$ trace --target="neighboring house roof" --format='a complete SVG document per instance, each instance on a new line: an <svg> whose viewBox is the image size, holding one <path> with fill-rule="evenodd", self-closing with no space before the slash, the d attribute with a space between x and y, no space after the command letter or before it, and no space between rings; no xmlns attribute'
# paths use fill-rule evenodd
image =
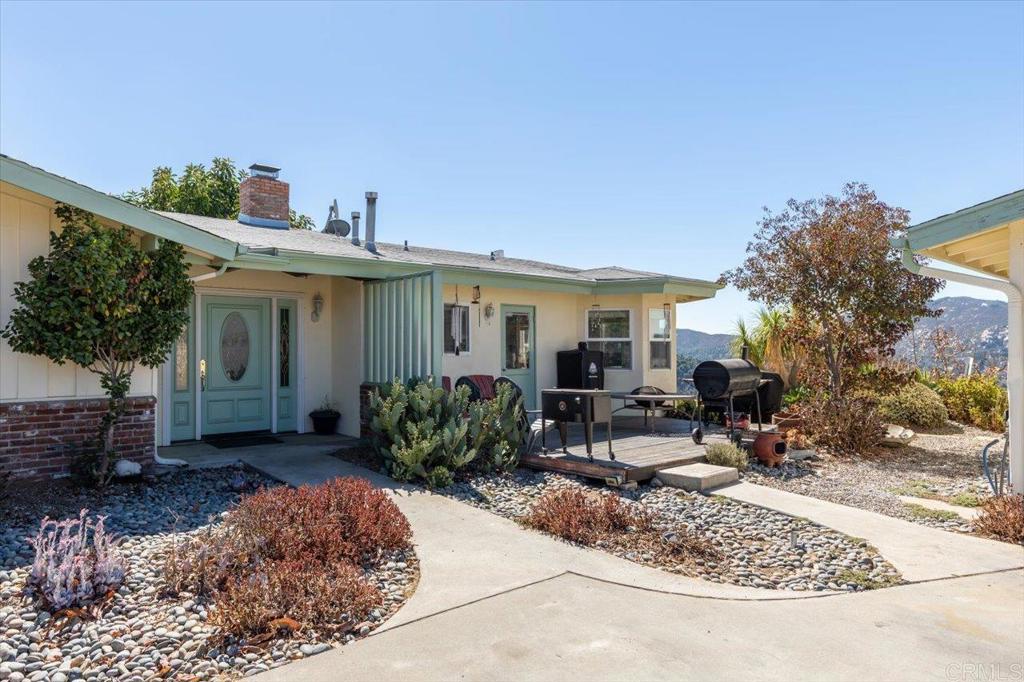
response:
<svg viewBox="0 0 1024 682"><path fill-rule="evenodd" d="M1024 223L1024 188L910 227L904 237L894 240L897 246L907 245L914 252L971 269L1004 278L1008 276L1010 239L1010 226Z"/></svg>

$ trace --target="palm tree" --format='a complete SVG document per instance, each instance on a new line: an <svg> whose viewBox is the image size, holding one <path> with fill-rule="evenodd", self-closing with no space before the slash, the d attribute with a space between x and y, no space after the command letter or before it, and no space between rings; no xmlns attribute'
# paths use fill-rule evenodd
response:
<svg viewBox="0 0 1024 682"><path fill-rule="evenodd" d="M741 317L737 319L734 331L735 337L730 345L730 351L734 357L741 357L744 346L747 347L749 360L756 365L761 366L764 361L764 346L761 339L758 337L756 329L749 329L744 319Z"/></svg>
<svg viewBox="0 0 1024 682"><path fill-rule="evenodd" d="M761 308L758 310L754 327L750 329L742 318L737 321L736 336L731 347L734 355L739 356L744 345L749 348L749 359L758 366L781 375L787 388L796 385L798 372L803 363L805 354L802 348L788 339L785 332L790 316L785 310Z"/></svg>

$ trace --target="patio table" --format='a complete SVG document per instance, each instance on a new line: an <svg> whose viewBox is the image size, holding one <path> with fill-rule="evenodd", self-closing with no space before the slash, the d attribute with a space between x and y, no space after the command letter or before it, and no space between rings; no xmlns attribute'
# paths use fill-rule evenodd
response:
<svg viewBox="0 0 1024 682"><path fill-rule="evenodd" d="M635 409L638 405L644 412L645 425L649 425L650 432L655 431L655 422L658 410L666 410L669 406L657 406L657 402L673 402L681 400L698 400L698 393L637 394L626 392L613 392L610 398L623 401L623 406L613 411L613 413L628 409ZM630 406L629 402L635 402L637 406ZM650 422L647 421L650 414Z"/></svg>

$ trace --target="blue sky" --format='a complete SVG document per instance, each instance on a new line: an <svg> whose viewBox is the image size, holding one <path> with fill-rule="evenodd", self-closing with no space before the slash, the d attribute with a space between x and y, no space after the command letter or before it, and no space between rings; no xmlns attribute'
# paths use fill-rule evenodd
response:
<svg viewBox="0 0 1024 682"><path fill-rule="evenodd" d="M244 166L257 161L279 165L292 188L292 206L322 222L335 196L345 212L361 209L365 189L379 191L379 239L478 251L504 248L507 254L587 267L614 264L709 279L738 264L763 207L837 191L846 180L866 181L888 202L908 208L918 222L1024 186L1024 3L792 4L299 4L0 4L0 146L3 152L114 194L146 183L153 167L228 156ZM729 332L737 315L756 306L728 289L713 301L679 307L679 326ZM945 293L997 297L987 291L950 285Z"/></svg>

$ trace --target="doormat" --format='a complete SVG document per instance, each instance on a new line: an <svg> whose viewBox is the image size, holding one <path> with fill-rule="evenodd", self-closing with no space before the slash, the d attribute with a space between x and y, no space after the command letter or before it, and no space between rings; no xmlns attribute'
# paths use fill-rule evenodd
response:
<svg viewBox="0 0 1024 682"><path fill-rule="evenodd" d="M204 441L219 449L226 449L271 444L281 444L283 441L276 437L271 435L261 434L232 434L221 436L212 436L204 438Z"/></svg>

